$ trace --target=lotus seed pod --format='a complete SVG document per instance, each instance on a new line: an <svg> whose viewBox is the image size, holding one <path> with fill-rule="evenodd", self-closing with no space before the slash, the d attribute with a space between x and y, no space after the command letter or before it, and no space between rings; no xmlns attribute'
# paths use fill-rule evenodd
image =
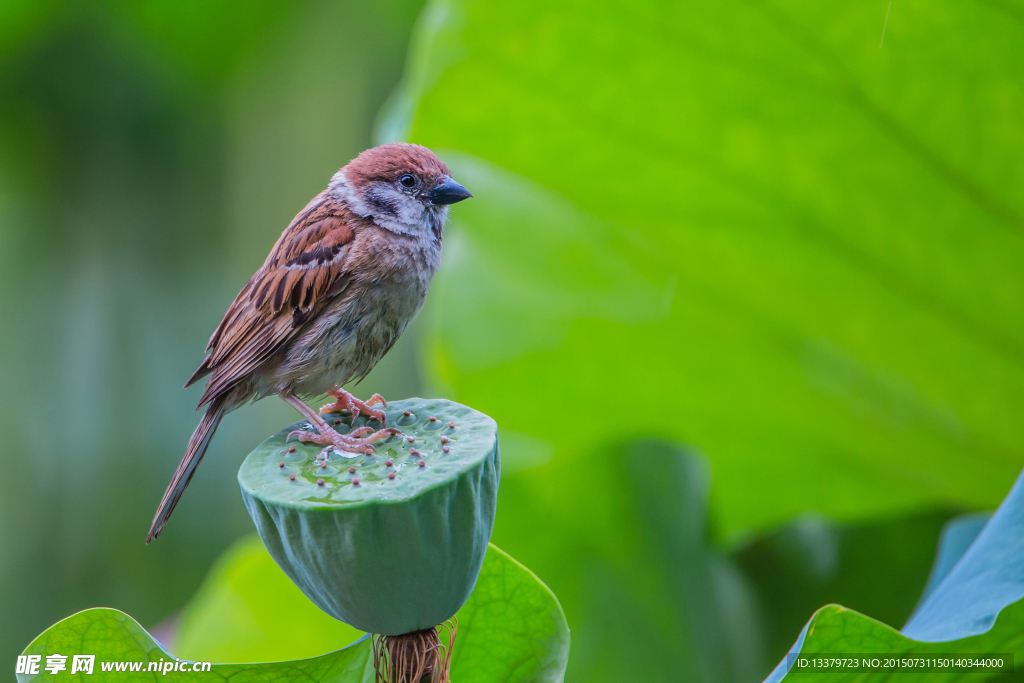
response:
<svg viewBox="0 0 1024 683"><path fill-rule="evenodd" d="M245 503L270 554L302 591L325 612L365 632L393 636L433 628L454 616L473 590L492 533L500 471L497 426L491 417L447 400L410 399L391 402L386 410L388 426L398 426L403 433L378 442L372 455L334 451L330 459L344 463L325 472L315 455L324 447L307 442L290 446L285 439L295 429L313 430L307 422L290 425L263 443L248 456L237 474ZM366 425L365 415L337 428L346 434ZM279 466L282 456L294 447L298 448L288 460L290 479ZM414 437L417 447L410 447L409 437Z"/></svg>

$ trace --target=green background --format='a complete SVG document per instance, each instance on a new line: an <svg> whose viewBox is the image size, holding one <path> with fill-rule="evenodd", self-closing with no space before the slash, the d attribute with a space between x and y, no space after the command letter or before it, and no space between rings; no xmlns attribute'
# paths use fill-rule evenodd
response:
<svg viewBox="0 0 1024 683"><path fill-rule="evenodd" d="M207 457L159 543L144 545L149 522L200 415L193 411L202 389L181 390L222 314L290 219L348 159L370 145L375 115L400 76L410 28L420 8L416 2L122 2L72 3L3 0L0 4L0 344L0 463L0 659L4 672L29 641L61 617L95 605L122 608L148 628L167 623L188 600L217 556L235 539L253 530L236 482L237 467L252 448L297 417L282 401L263 401L233 415L220 429ZM422 394L411 336L360 389L398 397Z"/></svg>
<svg viewBox="0 0 1024 683"><path fill-rule="evenodd" d="M158 543L141 545L151 514L192 428L197 392L180 390L224 308L290 218L341 164L375 141L404 138L432 146L476 197L453 208L442 267L422 317L357 393L445 396L490 414L501 426L503 472L494 542L529 567L559 596L574 637L567 680L756 681L771 671L815 609L833 600L899 628L924 588L942 523L957 511L994 509L1024 464L1024 8L1017 0L894 3L441 2L359 5L355 3L95 4L8 2L0 6L0 344L0 369L7 387L0 410L0 541L0 661L7 661L46 626L77 609L116 606L173 640L175 616L220 551L250 528L233 477L244 454L292 416L289 408L269 400L232 414L218 433L205 464Z"/></svg>

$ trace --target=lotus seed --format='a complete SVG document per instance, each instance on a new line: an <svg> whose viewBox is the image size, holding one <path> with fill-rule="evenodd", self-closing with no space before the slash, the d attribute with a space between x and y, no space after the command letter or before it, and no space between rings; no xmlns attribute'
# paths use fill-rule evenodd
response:
<svg viewBox="0 0 1024 683"><path fill-rule="evenodd" d="M388 458L385 462L385 466L389 467L393 466L393 460L389 459Z"/></svg>
<svg viewBox="0 0 1024 683"><path fill-rule="evenodd" d="M438 419L434 416L431 416L427 419L431 422L436 422L437 420Z"/></svg>
<svg viewBox="0 0 1024 683"><path fill-rule="evenodd" d="M360 479L356 477L353 477L351 481L353 485L359 485L360 483Z"/></svg>
<svg viewBox="0 0 1024 683"><path fill-rule="evenodd" d="M335 419L333 423L335 425L340 425L342 422L342 420L340 419Z"/></svg>
<svg viewBox="0 0 1024 683"><path fill-rule="evenodd" d="M448 427L452 429L455 429L456 427L455 423L450 421L449 423L448 421Z"/></svg>
<svg viewBox="0 0 1024 683"><path fill-rule="evenodd" d="M327 464L326 462L322 462L321 465L321 469L326 469L328 465Z"/></svg>
<svg viewBox="0 0 1024 683"><path fill-rule="evenodd" d="M288 450L289 453L293 453L296 451L296 447L295 446L291 446Z"/></svg>
<svg viewBox="0 0 1024 683"><path fill-rule="evenodd" d="M410 435L407 439L409 443L414 443L415 441L415 437L411 436Z"/></svg>
<svg viewBox="0 0 1024 683"><path fill-rule="evenodd" d="M418 464L419 467L425 467L426 464L424 460L419 460L417 464Z"/></svg>
<svg viewBox="0 0 1024 683"><path fill-rule="evenodd" d="M443 452L447 454L448 452L449 454L450 450L449 446L446 445L442 447Z"/></svg>
<svg viewBox="0 0 1024 683"><path fill-rule="evenodd" d="M289 475L289 479L292 481L294 481L296 479L296 475L293 473Z"/></svg>
<svg viewBox="0 0 1024 683"><path fill-rule="evenodd" d="M279 464L279 468L284 468L285 466L285 462L283 461L282 460Z"/></svg>
<svg viewBox="0 0 1024 683"><path fill-rule="evenodd" d="M440 440L441 444L445 444L449 442L449 438L446 436L442 436Z"/></svg>
<svg viewBox="0 0 1024 683"><path fill-rule="evenodd" d="M355 474L356 472L356 468L354 467L350 467L349 466L348 471L351 474Z"/></svg>
<svg viewBox="0 0 1024 683"><path fill-rule="evenodd" d="M396 473L394 472L390 472L388 475L388 479L392 480L395 479L396 475Z"/></svg>
<svg viewBox="0 0 1024 683"><path fill-rule="evenodd" d="M418 450L414 448L410 448L409 451L411 455L417 456L420 454Z"/></svg>
<svg viewBox="0 0 1024 683"><path fill-rule="evenodd" d="M407 410L405 411L403 411L403 416L408 417L412 416L411 415L411 412Z"/></svg>
<svg viewBox="0 0 1024 683"><path fill-rule="evenodd" d="M322 486L321 487L325 485L325 480L322 478L321 478L317 480L317 482L318 486Z"/></svg>

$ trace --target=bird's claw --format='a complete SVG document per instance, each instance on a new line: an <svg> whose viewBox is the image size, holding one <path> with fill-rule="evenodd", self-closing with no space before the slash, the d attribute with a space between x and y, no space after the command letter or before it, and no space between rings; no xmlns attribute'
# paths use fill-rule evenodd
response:
<svg viewBox="0 0 1024 683"><path fill-rule="evenodd" d="M341 434L330 428L327 434L300 430L294 430L287 435L286 442L295 436L301 442L311 442L320 444L331 445L345 452L356 453L360 452L370 456L377 450L372 442L402 433L398 428L386 428L375 431L370 427L364 426L352 431L348 434Z"/></svg>
<svg viewBox="0 0 1024 683"><path fill-rule="evenodd" d="M384 411L372 409L372 405L381 404L387 408L386 400L376 393L366 402L360 401L343 389L331 390L328 394L337 399L334 403L329 403L322 406L319 411L322 414L347 410L352 416L353 421L361 414L367 415L368 419L380 421L382 426L386 425L386 415Z"/></svg>
<svg viewBox="0 0 1024 683"><path fill-rule="evenodd" d="M351 437L355 437L359 438L361 443L370 443L396 435L403 434L398 428L385 428L374 431L371 427L365 426L351 432L344 436Z"/></svg>
<svg viewBox="0 0 1024 683"><path fill-rule="evenodd" d="M286 438L286 443L292 439L292 437L297 437L300 442L316 441L316 437L320 435L298 429L300 430L294 430L289 433Z"/></svg>

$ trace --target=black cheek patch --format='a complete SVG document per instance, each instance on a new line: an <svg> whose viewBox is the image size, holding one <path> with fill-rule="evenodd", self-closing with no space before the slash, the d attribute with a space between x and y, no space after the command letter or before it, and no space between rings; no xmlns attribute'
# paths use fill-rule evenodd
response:
<svg viewBox="0 0 1024 683"><path fill-rule="evenodd" d="M397 217L397 207L395 201L383 192L375 190L372 190L366 194L365 201L371 210L372 215L385 215L391 217Z"/></svg>

